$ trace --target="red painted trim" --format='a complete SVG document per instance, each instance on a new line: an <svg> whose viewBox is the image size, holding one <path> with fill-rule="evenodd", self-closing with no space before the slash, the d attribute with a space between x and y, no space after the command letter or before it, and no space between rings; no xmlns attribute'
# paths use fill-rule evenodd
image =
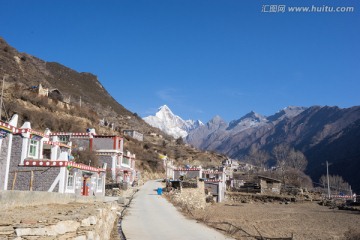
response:
<svg viewBox="0 0 360 240"><path fill-rule="evenodd" d="M55 133L50 133L50 136L89 136L89 134L87 133L81 133L65 132L53 132Z"/></svg>
<svg viewBox="0 0 360 240"><path fill-rule="evenodd" d="M353 196L347 195L341 196L343 195L331 195L332 198L353 198Z"/></svg>
<svg viewBox="0 0 360 240"><path fill-rule="evenodd" d="M113 149L116 150L117 148L117 141L118 137L114 137L113 140Z"/></svg>
<svg viewBox="0 0 360 240"><path fill-rule="evenodd" d="M54 145L68 148L72 148L71 147L65 144L59 142L47 141L42 142L47 145L50 145L54 146Z"/></svg>
<svg viewBox="0 0 360 240"><path fill-rule="evenodd" d="M205 178L204 182L211 182L218 183L222 181L220 180L206 180Z"/></svg>
<svg viewBox="0 0 360 240"><path fill-rule="evenodd" d="M27 159L25 160L24 161L24 167L65 167L70 166L76 168L93 172L104 172L105 170L106 169L97 168L80 163L76 163L71 161L60 161L40 160L31 160Z"/></svg>
<svg viewBox="0 0 360 240"><path fill-rule="evenodd" d="M174 169L174 171L199 171L202 169L196 168L191 168L187 169Z"/></svg>
<svg viewBox="0 0 360 240"><path fill-rule="evenodd" d="M90 151L93 151L93 138L90 138L89 141L89 147Z"/></svg>
<svg viewBox="0 0 360 240"><path fill-rule="evenodd" d="M9 131L10 132L15 133L19 130L17 128L10 125L6 123L2 122L0 122L0 126L5 130L5 129Z"/></svg>
<svg viewBox="0 0 360 240"><path fill-rule="evenodd" d="M94 135L94 138L109 138L118 137L116 135Z"/></svg>

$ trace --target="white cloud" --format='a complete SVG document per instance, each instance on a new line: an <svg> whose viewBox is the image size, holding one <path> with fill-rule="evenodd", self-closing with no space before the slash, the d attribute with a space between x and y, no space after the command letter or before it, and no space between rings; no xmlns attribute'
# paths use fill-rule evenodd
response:
<svg viewBox="0 0 360 240"><path fill-rule="evenodd" d="M173 88L166 88L168 89L163 89L159 90L156 92L156 96L166 104L178 105L182 105L184 101L186 98L186 96L179 94L179 92L177 89Z"/></svg>

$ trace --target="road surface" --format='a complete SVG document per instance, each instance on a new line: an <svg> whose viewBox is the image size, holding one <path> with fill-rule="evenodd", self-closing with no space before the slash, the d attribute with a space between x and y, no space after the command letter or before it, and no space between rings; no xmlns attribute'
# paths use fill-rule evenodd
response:
<svg viewBox="0 0 360 240"><path fill-rule="evenodd" d="M156 188L161 187L161 183L156 181L148 181L136 194L130 205L122 222L122 228L127 240L192 240L218 240L231 239L212 229L193 220L187 219L180 213L176 209L172 204L167 201L164 197L157 195Z"/></svg>

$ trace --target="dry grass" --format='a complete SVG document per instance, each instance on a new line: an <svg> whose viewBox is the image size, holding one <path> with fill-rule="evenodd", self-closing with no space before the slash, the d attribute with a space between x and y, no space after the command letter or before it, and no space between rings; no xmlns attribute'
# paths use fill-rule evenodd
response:
<svg viewBox="0 0 360 240"><path fill-rule="evenodd" d="M197 210L192 212L194 218L237 239L254 239L259 236L276 238L275 237L289 238L294 234L294 239L298 240L325 239L359 239L360 231L357 230L360 222L360 216L359 212L354 212L330 209L313 202L293 203L287 205L276 203L249 203L245 204L232 202L209 205L204 211Z"/></svg>

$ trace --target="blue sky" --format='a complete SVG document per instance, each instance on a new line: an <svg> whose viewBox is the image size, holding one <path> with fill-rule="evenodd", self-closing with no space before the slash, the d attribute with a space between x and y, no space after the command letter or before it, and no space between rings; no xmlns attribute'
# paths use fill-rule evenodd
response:
<svg viewBox="0 0 360 240"><path fill-rule="evenodd" d="M199 119L206 122L216 115L220 115L227 121L237 119L251 110L268 116L289 105L307 106L324 105L348 107L360 104L360 1L356 0L286 0L117 0L98 1L90 0L38 0L34 1L0 0L1 7L0 22L0 35L13 47L48 61L55 61L81 72L90 72L98 76L99 80L119 103L143 117L154 113L159 106L166 104L178 115L185 119ZM322 13L260 12L264 6L280 4L288 6L349 6L355 9L353 13Z"/></svg>

